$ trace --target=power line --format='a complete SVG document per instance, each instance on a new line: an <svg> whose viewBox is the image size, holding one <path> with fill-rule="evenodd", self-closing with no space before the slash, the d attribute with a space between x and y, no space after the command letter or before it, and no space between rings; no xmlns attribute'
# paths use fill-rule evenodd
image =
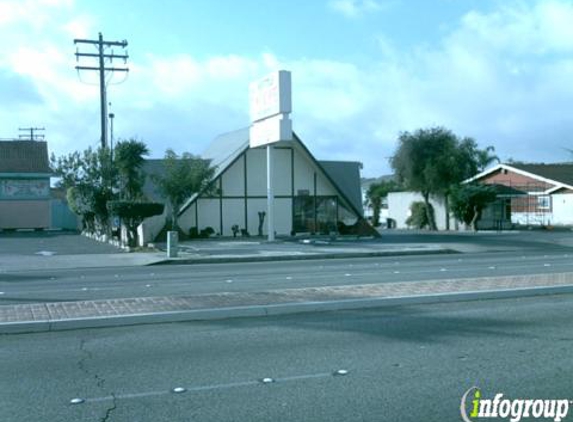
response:
<svg viewBox="0 0 573 422"><path fill-rule="evenodd" d="M44 134L37 134L34 132L41 131L45 131L45 128L30 127L28 128L19 128L18 130L22 132L29 132L29 135L25 134L26 135L19 135L19 139L28 139L32 141L38 140L42 140L46 137L45 136Z"/></svg>
<svg viewBox="0 0 573 422"><path fill-rule="evenodd" d="M104 41L101 31L97 40L81 39L74 39L74 44L90 44L96 46L98 53L81 53L77 50L75 54L77 62L81 58L87 58L98 59L98 66L82 66L78 65L75 67L78 72L83 70L88 71L95 71L99 72L100 97L101 119L101 146L106 148L107 142L107 104L106 81L105 72L127 72L130 70L125 66L129 57L126 50L125 54L115 54L112 49L110 53L105 52L105 48L117 47L126 48L128 44L127 40L119 41ZM124 63L124 67L119 67L113 66L113 59L122 59ZM109 62L109 67L104 66L107 59Z"/></svg>

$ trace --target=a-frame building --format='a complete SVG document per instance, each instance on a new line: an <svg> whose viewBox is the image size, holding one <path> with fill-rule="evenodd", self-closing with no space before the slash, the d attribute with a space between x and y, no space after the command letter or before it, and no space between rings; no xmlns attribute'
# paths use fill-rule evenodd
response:
<svg viewBox="0 0 573 422"><path fill-rule="evenodd" d="M273 168L275 230L277 235L291 235L297 233L328 233L337 230L340 224L351 225L363 216L360 186L360 172L361 164L357 162L317 161L300 139L293 133L293 140L279 142L273 145ZM213 181L214 187L209 194L201 193L190 198L182 208L179 218L179 225L186 233L195 227L198 233L210 226L217 235L232 236L234 226L251 235L258 234L260 223L259 213L266 212L267 205L266 178L266 148L249 148L249 128L221 135L214 140L202 157L210 160L216 171ZM266 220L262 227L262 235L268 234Z"/></svg>

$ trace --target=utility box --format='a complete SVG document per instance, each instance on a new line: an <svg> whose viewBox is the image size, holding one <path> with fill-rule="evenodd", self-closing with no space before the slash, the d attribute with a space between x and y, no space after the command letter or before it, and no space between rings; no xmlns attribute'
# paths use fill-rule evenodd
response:
<svg viewBox="0 0 573 422"><path fill-rule="evenodd" d="M176 258L178 255L178 232L176 231L168 231L167 234L167 257L170 258Z"/></svg>

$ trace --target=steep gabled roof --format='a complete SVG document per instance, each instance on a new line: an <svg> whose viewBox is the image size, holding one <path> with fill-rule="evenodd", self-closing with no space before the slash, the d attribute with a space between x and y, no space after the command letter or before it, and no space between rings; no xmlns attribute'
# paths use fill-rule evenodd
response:
<svg viewBox="0 0 573 422"><path fill-rule="evenodd" d="M320 160L319 163L327 175L331 178L335 185L346 197L349 202L363 215L363 210L361 194L361 190L360 173L361 163L357 162L327 161Z"/></svg>
<svg viewBox="0 0 573 422"><path fill-rule="evenodd" d="M507 170L543 182L553 185L553 187L546 192L549 193L562 189L569 189L573 190L573 163L556 163L554 164L499 164L478 174L463 183L467 183L479 180L500 170Z"/></svg>
<svg viewBox="0 0 573 422"><path fill-rule="evenodd" d="M210 160L211 166L216 168L213 180L217 179L239 156L249 148L249 128L244 128L238 130L220 135L215 138L202 155L202 158Z"/></svg>
<svg viewBox="0 0 573 422"><path fill-rule="evenodd" d="M47 143L39 141L22 141L16 140L14 141L0 141L0 173L26 173L51 174L52 172L50 168L48 156Z"/></svg>
<svg viewBox="0 0 573 422"><path fill-rule="evenodd" d="M361 196L359 170L360 163L354 162L334 162L330 161L322 162L317 161L297 135L293 131L293 140L298 143L316 165L325 175L342 197L348 202L350 206L359 216L363 215ZM213 180L215 180L223 173L244 153L249 149L249 128L247 127L220 135L214 139L207 149L202 155L202 158L211 160L211 165L217 168ZM182 207L180 212L184 212L196 199L201 194L192 196ZM357 181L356 186L352 186L351 178L355 176Z"/></svg>

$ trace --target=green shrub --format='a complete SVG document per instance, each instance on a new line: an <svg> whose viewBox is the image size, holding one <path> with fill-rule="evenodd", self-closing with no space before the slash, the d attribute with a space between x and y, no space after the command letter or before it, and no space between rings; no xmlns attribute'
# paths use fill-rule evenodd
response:
<svg viewBox="0 0 573 422"><path fill-rule="evenodd" d="M419 201L421 202L413 202L410 206L411 215L406 219L406 224L411 227L419 229L430 228L431 226L430 220L428 218L428 214L430 215L433 220L434 216L434 210L431 204L429 206L429 214L426 212L426 203Z"/></svg>
<svg viewBox="0 0 573 422"><path fill-rule="evenodd" d="M159 203L126 201L109 201L107 204L108 209L111 214L118 216L126 227L128 236L127 243L130 247L136 246L137 242L137 228L143 221L146 218L162 214L164 209L164 205Z"/></svg>

